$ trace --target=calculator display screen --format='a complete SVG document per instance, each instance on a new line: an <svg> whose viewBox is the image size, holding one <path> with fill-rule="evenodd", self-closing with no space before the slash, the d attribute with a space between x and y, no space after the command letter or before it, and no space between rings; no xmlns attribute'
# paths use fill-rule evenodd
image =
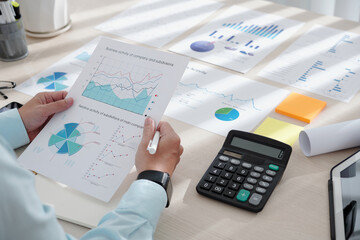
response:
<svg viewBox="0 0 360 240"><path fill-rule="evenodd" d="M237 137L233 137L231 144L233 146L247 150L258 153L281 160L283 157L283 150L266 145L265 145L251 141L241 138Z"/></svg>

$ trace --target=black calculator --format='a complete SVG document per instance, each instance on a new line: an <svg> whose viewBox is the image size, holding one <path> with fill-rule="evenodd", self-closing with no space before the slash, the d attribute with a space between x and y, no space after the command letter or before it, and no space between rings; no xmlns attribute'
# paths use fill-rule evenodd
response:
<svg viewBox="0 0 360 240"><path fill-rule="evenodd" d="M271 194L280 180L285 170L292 151L291 146L273 139L247 132L232 130L229 133L221 149L201 179L196 188L198 193L216 200L241 208L254 212L260 212L264 207Z"/></svg>

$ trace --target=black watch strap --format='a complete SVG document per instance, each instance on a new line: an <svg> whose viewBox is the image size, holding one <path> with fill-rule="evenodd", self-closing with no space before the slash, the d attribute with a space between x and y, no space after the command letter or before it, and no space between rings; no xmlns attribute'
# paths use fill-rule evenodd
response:
<svg viewBox="0 0 360 240"><path fill-rule="evenodd" d="M166 208L169 206L171 198L172 192L172 186L170 176L168 173L154 170L147 170L140 173L137 178L138 180L140 179L144 179L152 181L159 184L160 185L165 189L167 196L167 203Z"/></svg>

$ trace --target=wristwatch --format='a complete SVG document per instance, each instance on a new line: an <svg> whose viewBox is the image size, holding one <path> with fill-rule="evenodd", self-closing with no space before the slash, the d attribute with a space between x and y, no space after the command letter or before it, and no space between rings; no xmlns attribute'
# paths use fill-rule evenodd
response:
<svg viewBox="0 0 360 240"><path fill-rule="evenodd" d="M172 194L172 185L171 181L170 176L168 173L159 171L151 170L147 170L142 172L138 175L137 179L144 179L152 181L159 184L160 185L165 189L167 196L167 203L166 208L169 206Z"/></svg>

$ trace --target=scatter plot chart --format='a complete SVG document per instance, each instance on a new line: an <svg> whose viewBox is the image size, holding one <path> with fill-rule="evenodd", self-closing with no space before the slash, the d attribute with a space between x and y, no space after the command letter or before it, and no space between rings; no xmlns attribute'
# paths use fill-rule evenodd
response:
<svg viewBox="0 0 360 240"><path fill-rule="evenodd" d="M128 134L135 131L133 126L124 124L119 126L114 132L109 141L101 150L94 161L90 162L90 164L83 176L82 179L91 183L91 184L102 188L111 189L116 186L115 182L121 182L125 177L124 173L130 171L134 164L135 156L138 144L140 143L142 135L141 134L142 129L135 130L140 134Z"/></svg>
<svg viewBox="0 0 360 240"><path fill-rule="evenodd" d="M129 128L128 130L126 126L120 125L116 130L112 136L111 141L113 143L119 144L120 146L127 147L132 149L136 149L139 142L140 142L142 136L140 131L139 134L129 134Z"/></svg>

